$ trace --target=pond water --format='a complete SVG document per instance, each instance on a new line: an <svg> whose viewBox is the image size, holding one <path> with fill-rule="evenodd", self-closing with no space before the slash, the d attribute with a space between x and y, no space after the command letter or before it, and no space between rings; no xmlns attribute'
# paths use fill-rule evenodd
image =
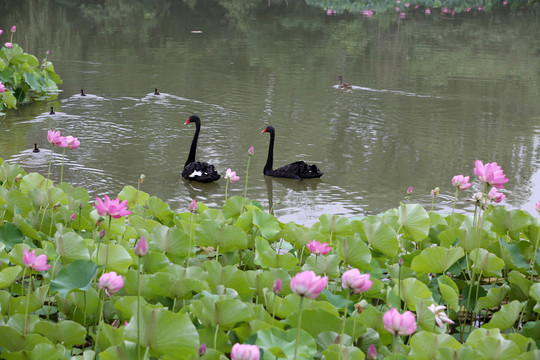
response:
<svg viewBox="0 0 540 360"><path fill-rule="evenodd" d="M472 212L473 206L464 201L481 188L473 173L475 159L499 163L510 180L505 187L504 206L535 212L534 204L540 200L540 54L539 22L534 16L501 12L493 14L473 13L452 17L411 11L404 20L397 14L376 15L370 18L351 15L326 16L326 10L292 1L270 5L265 1L221 1L161 2L103 1L104 6L94 2L60 1L20 2L9 0L0 5L0 25L5 35L12 24L18 25L14 41L41 60L49 48L49 57L63 81L60 94L52 99L24 106L0 118L0 158L21 165L28 172L38 171L46 177L51 149L46 139L48 128L80 138L81 148L65 153L63 181L86 188L92 196L116 196L125 185L137 186L139 175L146 174L141 190L164 199L174 210L185 210L193 197L211 206L222 206L227 182L203 184L185 182L180 176L195 129L193 125L183 125L190 115L199 114L203 124L196 158L213 163L223 177L227 168L235 169L242 180L228 186L228 195L243 195L249 146L256 150L249 167L248 196L273 209L279 220L311 225L324 213L358 216L375 214L396 206L405 199L408 186L415 187L410 201L432 207L431 189L441 188L433 207L442 212L452 211L455 190L450 181L457 174L470 175L474 187L460 192L456 211ZM276 127L275 167L299 160L317 164L325 174L320 180L289 180L264 177L262 170L266 161L269 135L260 133L267 124ZM58 184L60 177L61 150L54 151L51 178ZM354 86L349 91L336 88L338 74ZM32 152L34 142L42 149L38 154ZM51 105L57 114L48 115ZM154 87L162 94L153 96ZM89 95L80 97L81 88Z"/></svg>

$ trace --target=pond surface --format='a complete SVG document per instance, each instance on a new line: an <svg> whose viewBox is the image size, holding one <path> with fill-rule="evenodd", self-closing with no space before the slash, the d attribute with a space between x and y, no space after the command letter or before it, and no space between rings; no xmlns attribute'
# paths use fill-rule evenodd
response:
<svg viewBox="0 0 540 360"><path fill-rule="evenodd" d="M451 17L411 11L404 20L397 14L377 15L371 18L349 15L326 16L326 10L293 2L268 6L266 1L191 1L192 7L176 1L149 2L105 1L106 6L61 1L19 2L9 0L0 5L0 29L18 25L14 40L41 60L46 51L63 81L57 98L21 107L0 118L0 158L21 165L26 171L47 174L51 149L46 139L48 128L80 138L81 148L65 153L63 181L86 188L92 196L115 196L126 185L137 187L139 175L146 174L141 190L164 199L174 210L185 210L193 197L211 206L221 206L225 198L226 180L211 184L188 183L180 176L195 130L193 125L183 125L190 115L197 114L203 119L197 159L213 163L223 177L227 168L235 169L242 180L228 186L228 195L243 195L249 146L254 146L255 154L251 159L247 195L268 208L273 204L276 216L282 221L311 225L324 213L358 216L375 214L396 206L405 199L408 186L415 187L410 201L432 208L431 189L441 188L433 208L443 212L452 212L455 191L450 181L455 174L470 175L474 187L460 192L456 210L471 213L473 206L464 201L482 188L473 173L475 159L500 164L510 181L506 184L504 205L535 213L534 204L540 200L540 44L538 19L528 15L507 13L458 15ZM317 164L325 174L320 180L289 180L264 177L262 170L266 161L269 137L261 132L267 124L276 127L275 167L299 160ZM55 148L51 177L58 184L63 153ZM349 91L336 88L338 74L354 86ZM32 152L34 142L42 149L38 154ZM48 115L51 105L57 114ZM89 95L80 97L81 88ZM153 96L156 87L162 95Z"/></svg>

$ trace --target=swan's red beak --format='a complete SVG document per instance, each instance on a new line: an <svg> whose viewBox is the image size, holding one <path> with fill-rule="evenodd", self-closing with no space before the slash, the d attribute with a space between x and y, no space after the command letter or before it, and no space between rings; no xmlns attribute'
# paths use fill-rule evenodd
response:
<svg viewBox="0 0 540 360"><path fill-rule="evenodd" d="M267 130L266 126L263 131L262 130L261 134L266 132Z"/></svg>
<svg viewBox="0 0 540 360"><path fill-rule="evenodd" d="M190 123L190 119L188 118L189 119L185 122L184 126L185 125Z"/></svg>

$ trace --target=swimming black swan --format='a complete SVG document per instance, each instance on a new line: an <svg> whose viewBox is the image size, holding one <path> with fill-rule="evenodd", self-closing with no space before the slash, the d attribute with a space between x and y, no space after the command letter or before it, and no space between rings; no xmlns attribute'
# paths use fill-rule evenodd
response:
<svg viewBox="0 0 540 360"><path fill-rule="evenodd" d="M343 77L340 75L338 78L339 82L338 84L338 88L343 89L348 89L352 88L352 85L348 83L343 83Z"/></svg>
<svg viewBox="0 0 540 360"><path fill-rule="evenodd" d="M40 152L40 148L39 150L37 143L35 143L34 146L33 152L35 153Z"/></svg>
<svg viewBox="0 0 540 360"><path fill-rule="evenodd" d="M158 88L155 88L154 93L154 95L160 95L160 94L157 89Z"/></svg>
<svg viewBox="0 0 540 360"><path fill-rule="evenodd" d="M52 106L50 109L50 113L48 114L53 115L55 114L54 108Z"/></svg>
<svg viewBox="0 0 540 360"><path fill-rule="evenodd" d="M194 122L196 125L196 130L192 142L189 154L183 170L181 174L184 179L205 183L209 183L220 179L220 176L211 164L204 162L195 161L196 149L201 126L200 119L197 115L193 115L188 118L185 124L188 124Z"/></svg>
<svg viewBox="0 0 540 360"><path fill-rule="evenodd" d="M270 140L267 161L262 174L277 177L298 179L313 178L320 178L323 174L316 165L308 165L303 161L299 161L280 167L276 169L272 169L273 163L273 151L275 135L275 129L271 126L267 126L261 133L270 132Z"/></svg>
<svg viewBox="0 0 540 360"><path fill-rule="evenodd" d="M86 96L86 94L85 94L83 89L81 89L80 94L80 96Z"/></svg>

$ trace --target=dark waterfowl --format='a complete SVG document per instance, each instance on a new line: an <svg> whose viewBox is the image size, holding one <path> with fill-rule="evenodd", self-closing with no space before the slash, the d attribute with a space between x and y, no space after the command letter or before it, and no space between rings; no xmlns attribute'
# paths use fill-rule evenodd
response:
<svg viewBox="0 0 540 360"><path fill-rule="evenodd" d="M270 132L270 140L267 161L263 171L263 175L285 178L301 179L314 178L320 178L323 174L315 164L311 165L307 164L303 161L297 161L287 165L285 165L276 169L273 169L273 152L275 136L275 129L271 126L266 126L262 133Z"/></svg>
<svg viewBox="0 0 540 360"><path fill-rule="evenodd" d="M55 114L54 108L52 106L50 109L50 113L48 114L53 115Z"/></svg>
<svg viewBox="0 0 540 360"><path fill-rule="evenodd" d="M80 94L80 96L86 96L86 94L85 94L83 89L81 89Z"/></svg>
<svg viewBox="0 0 540 360"><path fill-rule="evenodd" d="M33 152L35 153L40 152L40 148L39 150L37 143L35 143L34 146Z"/></svg>
<svg viewBox="0 0 540 360"><path fill-rule="evenodd" d="M196 129L192 142L189 154L183 170L181 174L184 179L191 180L203 183L210 183L220 179L219 173L214 169L214 165L204 162L195 161L196 149L201 126L200 119L197 115L193 115L188 118L185 124L195 123Z"/></svg>
<svg viewBox="0 0 540 360"><path fill-rule="evenodd" d="M158 88L155 88L154 93L154 95L160 95L160 94L157 89Z"/></svg>
<svg viewBox="0 0 540 360"><path fill-rule="evenodd" d="M343 77L340 75L338 78L339 82L338 84L338 88L343 89L348 89L352 88L352 85L348 83L343 83Z"/></svg>

